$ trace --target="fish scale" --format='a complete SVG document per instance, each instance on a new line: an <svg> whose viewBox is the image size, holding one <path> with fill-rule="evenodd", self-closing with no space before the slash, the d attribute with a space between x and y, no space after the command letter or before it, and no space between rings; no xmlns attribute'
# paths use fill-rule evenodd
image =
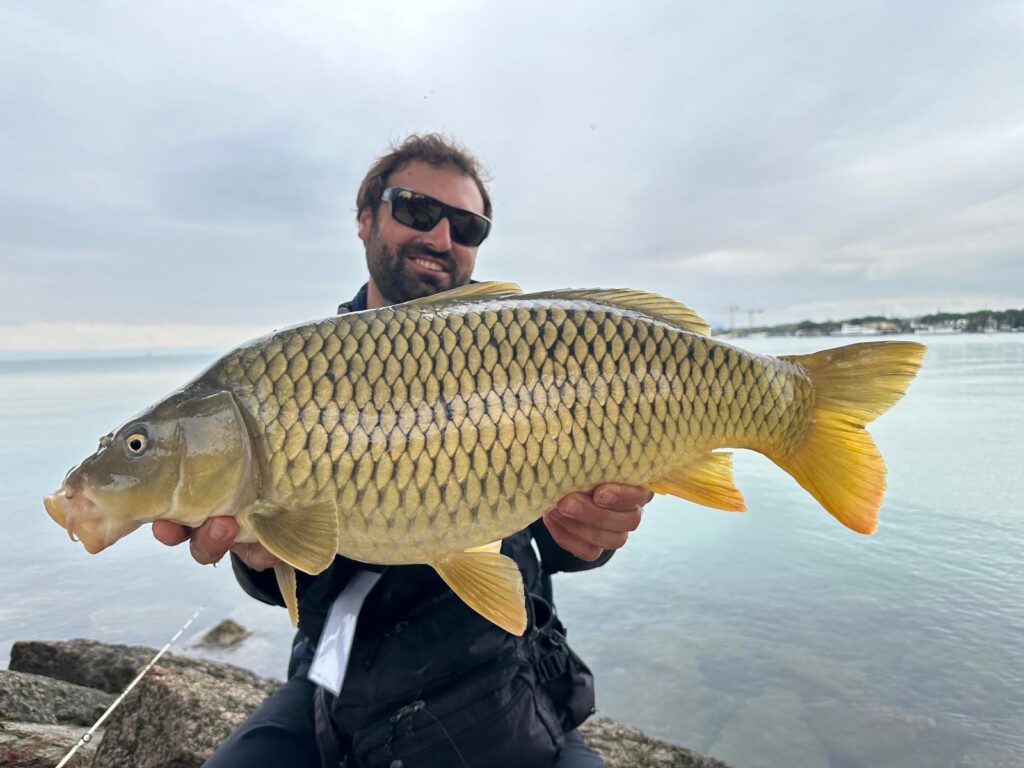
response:
<svg viewBox="0 0 1024 768"><path fill-rule="evenodd" d="M802 415L812 404L811 388L794 365L780 361L768 366L756 356L647 317L585 300L544 301L512 298L458 305L403 305L367 314L354 313L287 330L231 354L206 374L217 386L232 388L253 430L265 498L288 509L327 500L338 503L340 553L370 562L421 562L435 551L500 538L522 528L569 491L589 488L600 482L645 483L680 455L726 446L798 440ZM773 433L788 413L789 435Z"/></svg>

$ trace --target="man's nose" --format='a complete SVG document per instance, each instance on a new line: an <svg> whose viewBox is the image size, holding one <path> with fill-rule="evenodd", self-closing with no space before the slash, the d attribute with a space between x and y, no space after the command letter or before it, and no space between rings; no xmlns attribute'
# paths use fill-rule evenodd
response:
<svg viewBox="0 0 1024 768"><path fill-rule="evenodd" d="M427 233L424 239L425 244L435 251L442 252L446 252L451 250L452 246L450 222L447 218L442 218L434 228Z"/></svg>

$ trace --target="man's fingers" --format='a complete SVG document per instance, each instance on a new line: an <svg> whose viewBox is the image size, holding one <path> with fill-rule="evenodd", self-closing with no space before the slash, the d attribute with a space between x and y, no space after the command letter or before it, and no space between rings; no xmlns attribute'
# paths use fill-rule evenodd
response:
<svg viewBox="0 0 1024 768"><path fill-rule="evenodd" d="M557 509L551 512L549 516L573 538L585 544L601 549L618 549L624 545L629 534L625 531L610 531L588 525L577 521L564 515Z"/></svg>
<svg viewBox="0 0 1024 768"><path fill-rule="evenodd" d="M152 532L154 537L162 543L168 546L175 546L182 543L190 537L192 530L183 526L164 520L155 520L152 525Z"/></svg>
<svg viewBox="0 0 1024 768"><path fill-rule="evenodd" d="M543 520L554 540L561 548L581 559L591 562L597 559L603 553L603 548L590 544L578 538L565 527L563 518L556 517L557 512L553 510L544 516Z"/></svg>
<svg viewBox="0 0 1024 768"><path fill-rule="evenodd" d="M636 504L629 508L623 509L611 509L597 505L588 494L573 493L560 500L556 508L564 517L583 525L614 533L627 533L637 529L640 523L641 517L640 505Z"/></svg>
<svg viewBox="0 0 1024 768"><path fill-rule="evenodd" d="M246 543L234 544L239 530L236 521L231 517L215 517L208 520L198 528L193 529L163 520L153 522L153 536L170 547L190 539L190 551L194 559L201 564L212 564L220 561L229 550L233 551L252 569L259 571L272 567L280 561L259 543Z"/></svg>
<svg viewBox="0 0 1024 768"><path fill-rule="evenodd" d="M208 520L193 532L190 542L190 550L193 557L197 562L204 564L210 564L218 562L227 552L231 548L238 533L238 525L232 517L215 517Z"/></svg>
<svg viewBox="0 0 1024 768"><path fill-rule="evenodd" d="M599 486L594 490L593 499L596 504L605 508L626 511L643 506L651 501L654 495L649 489L635 486L611 483Z"/></svg>

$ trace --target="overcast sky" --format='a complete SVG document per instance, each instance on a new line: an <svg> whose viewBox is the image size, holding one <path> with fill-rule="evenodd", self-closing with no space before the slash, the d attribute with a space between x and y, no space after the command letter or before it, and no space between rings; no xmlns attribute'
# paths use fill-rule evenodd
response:
<svg viewBox="0 0 1024 768"><path fill-rule="evenodd" d="M410 131L440 130L458 137L481 157L493 176L495 229L479 252L476 278L517 280L526 288L625 286L659 291L691 305L713 322L727 323L729 305L764 311L755 323L1024 305L1024 6L1019 2L640 2L120 3L31 1L0 7L0 348L233 343L275 327L329 314L365 280L365 261L354 223L354 191L371 160Z"/></svg>

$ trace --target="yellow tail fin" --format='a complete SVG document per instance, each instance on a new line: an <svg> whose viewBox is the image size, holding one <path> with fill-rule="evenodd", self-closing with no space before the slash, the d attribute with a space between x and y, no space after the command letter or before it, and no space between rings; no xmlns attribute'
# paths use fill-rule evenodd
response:
<svg viewBox="0 0 1024 768"><path fill-rule="evenodd" d="M885 465L872 439L864 426L886 411L901 398L920 367L925 347L913 342L871 342L846 346L809 355L783 357L807 370L814 388L815 400L808 428L801 443L784 455L769 455L772 460L791 475L845 526L864 534L873 533L877 525L877 514L885 488Z"/></svg>

